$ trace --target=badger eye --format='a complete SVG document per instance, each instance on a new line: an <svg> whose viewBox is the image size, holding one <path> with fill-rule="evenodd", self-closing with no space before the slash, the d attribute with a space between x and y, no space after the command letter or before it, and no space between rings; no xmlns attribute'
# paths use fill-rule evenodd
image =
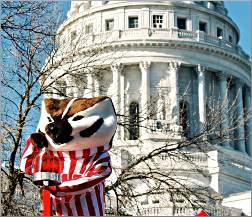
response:
<svg viewBox="0 0 252 217"><path fill-rule="evenodd" d="M77 121L85 117L83 116L77 115L79 116L75 116L72 121Z"/></svg>

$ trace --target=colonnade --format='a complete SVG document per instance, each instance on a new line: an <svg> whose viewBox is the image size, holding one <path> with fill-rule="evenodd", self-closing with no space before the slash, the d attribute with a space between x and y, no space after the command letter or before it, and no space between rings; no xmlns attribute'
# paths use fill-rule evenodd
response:
<svg viewBox="0 0 252 217"><path fill-rule="evenodd" d="M251 100L249 90L240 80L236 79L234 83L235 84L236 100L235 107L236 105L236 114L238 121L236 132L236 137L237 141L235 141L236 147L240 152L246 153L250 153L251 137L251 119L245 120L243 119L244 115L244 111L251 111ZM139 63L139 70L141 73L140 106L140 111L143 118L141 122L140 135L142 139L148 138L147 121L147 117L149 113L150 91L150 77L151 61L143 61ZM175 62L169 62L167 67L169 75L169 79L171 79L169 96L171 101L171 108L166 111L166 113L170 113L170 117L166 115L166 118L169 117L169 121L172 123L171 128L176 131L180 130L179 97L179 93L178 74L181 67L181 63L173 61ZM229 140L230 137L228 128L230 128L229 124L228 105L228 93L229 89L228 84L228 73L220 72L217 75L219 79L219 98L222 105L223 105L220 110L221 117L220 126L223 137L222 146L229 148L231 148ZM123 114L126 112L125 106L125 78L122 64L118 63L111 66L113 78L112 84L113 88L112 98L115 109L118 113ZM198 88L198 105L199 125L199 129L202 130L206 123L206 94L205 81L206 67L199 64L195 67L195 71L197 74ZM84 97L92 97L100 94L100 81L89 72L87 75L87 89L84 93ZM125 136L124 128L119 126L115 138L124 140ZM122 117L118 117L119 122L120 121Z"/></svg>
<svg viewBox="0 0 252 217"><path fill-rule="evenodd" d="M231 148L230 143L230 139L234 139L236 149L243 153L248 153L250 156L251 136L251 119L248 115L245 121L244 118L244 110L251 114L251 96L248 90L242 82L237 78L234 80L235 90L235 95L236 95L233 103L235 111L235 117L229 117L228 113L229 107L228 91L230 91L228 81L229 76L228 73L218 72L217 75L219 78L219 98L220 126L223 140L221 142L224 147ZM199 120L200 128L204 126L206 122L206 107L205 80L205 76L206 68L200 65L198 65L196 69L198 76L198 99L199 109L198 107L199 115ZM236 123L235 126L229 126L229 118L234 119ZM229 132L233 130L236 131L234 138L230 138ZM246 89L245 96L243 96L244 92L245 87ZM243 102L244 97L246 102Z"/></svg>

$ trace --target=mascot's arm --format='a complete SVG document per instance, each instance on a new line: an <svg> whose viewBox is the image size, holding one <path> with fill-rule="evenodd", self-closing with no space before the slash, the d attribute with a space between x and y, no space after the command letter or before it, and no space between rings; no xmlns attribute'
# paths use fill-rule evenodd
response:
<svg viewBox="0 0 252 217"><path fill-rule="evenodd" d="M63 183L58 186L50 186L49 189L51 193L56 195L57 196L64 196L70 193L77 193L92 187L98 184L103 181L111 174L112 170L110 158L109 154L106 152L101 155L96 161L92 158L91 158L86 167L85 171L81 177L77 179L63 182Z"/></svg>
<svg viewBox="0 0 252 217"><path fill-rule="evenodd" d="M20 170L24 172L31 175L32 171L32 165L34 157L40 152L41 148L49 146L47 140L45 136L42 132L38 132L30 135L31 136L27 139L25 148L24 149L21 157Z"/></svg>
<svg viewBox="0 0 252 217"><path fill-rule="evenodd" d="M21 171L27 174L32 174L32 165L34 157L40 152L40 149L32 143L31 137L29 137L26 142L26 145L24 149L22 154L21 159L20 167Z"/></svg>

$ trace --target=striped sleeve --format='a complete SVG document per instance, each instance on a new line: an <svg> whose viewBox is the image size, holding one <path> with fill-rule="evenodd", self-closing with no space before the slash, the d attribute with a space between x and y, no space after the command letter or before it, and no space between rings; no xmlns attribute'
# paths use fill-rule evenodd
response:
<svg viewBox="0 0 252 217"><path fill-rule="evenodd" d="M21 171L27 174L32 174L32 166L34 157L39 153L39 148L35 147L34 146L31 141L30 137L29 137L26 142L26 145L24 149L21 157L20 168Z"/></svg>
<svg viewBox="0 0 252 217"><path fill-rule="evenodd" d="M106 152L95 157L94 160L92 157L85 167L85 170L83 174L80 178L63 182L63 183L58 186L51 186L49 187L52 194L54 194L58 196L64 196L70 193L74 193L74 194L82 192L82 191L95 186L103 181L111 174L112 170L110 158L109 154Z"/></svg>

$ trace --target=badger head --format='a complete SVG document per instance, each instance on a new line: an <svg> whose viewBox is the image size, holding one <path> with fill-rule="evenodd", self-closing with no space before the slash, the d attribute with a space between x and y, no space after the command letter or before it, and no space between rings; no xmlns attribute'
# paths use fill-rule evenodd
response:
<svg viewBox="0 0 252 217"><path fill-rule="evenodd" d="M35 143L43 142L43 134L48 142L48 148L51 150L67 151L74 150L79 150L101 146L111 142L116 129L116 115L111 98L99 96L101 97L87 98L73 98L59 99L47 98L43 100L42 105L41 117L38 126L36 135L32 135L33 140L38 140L38 136L41 138L37 141Z"/></svg>

